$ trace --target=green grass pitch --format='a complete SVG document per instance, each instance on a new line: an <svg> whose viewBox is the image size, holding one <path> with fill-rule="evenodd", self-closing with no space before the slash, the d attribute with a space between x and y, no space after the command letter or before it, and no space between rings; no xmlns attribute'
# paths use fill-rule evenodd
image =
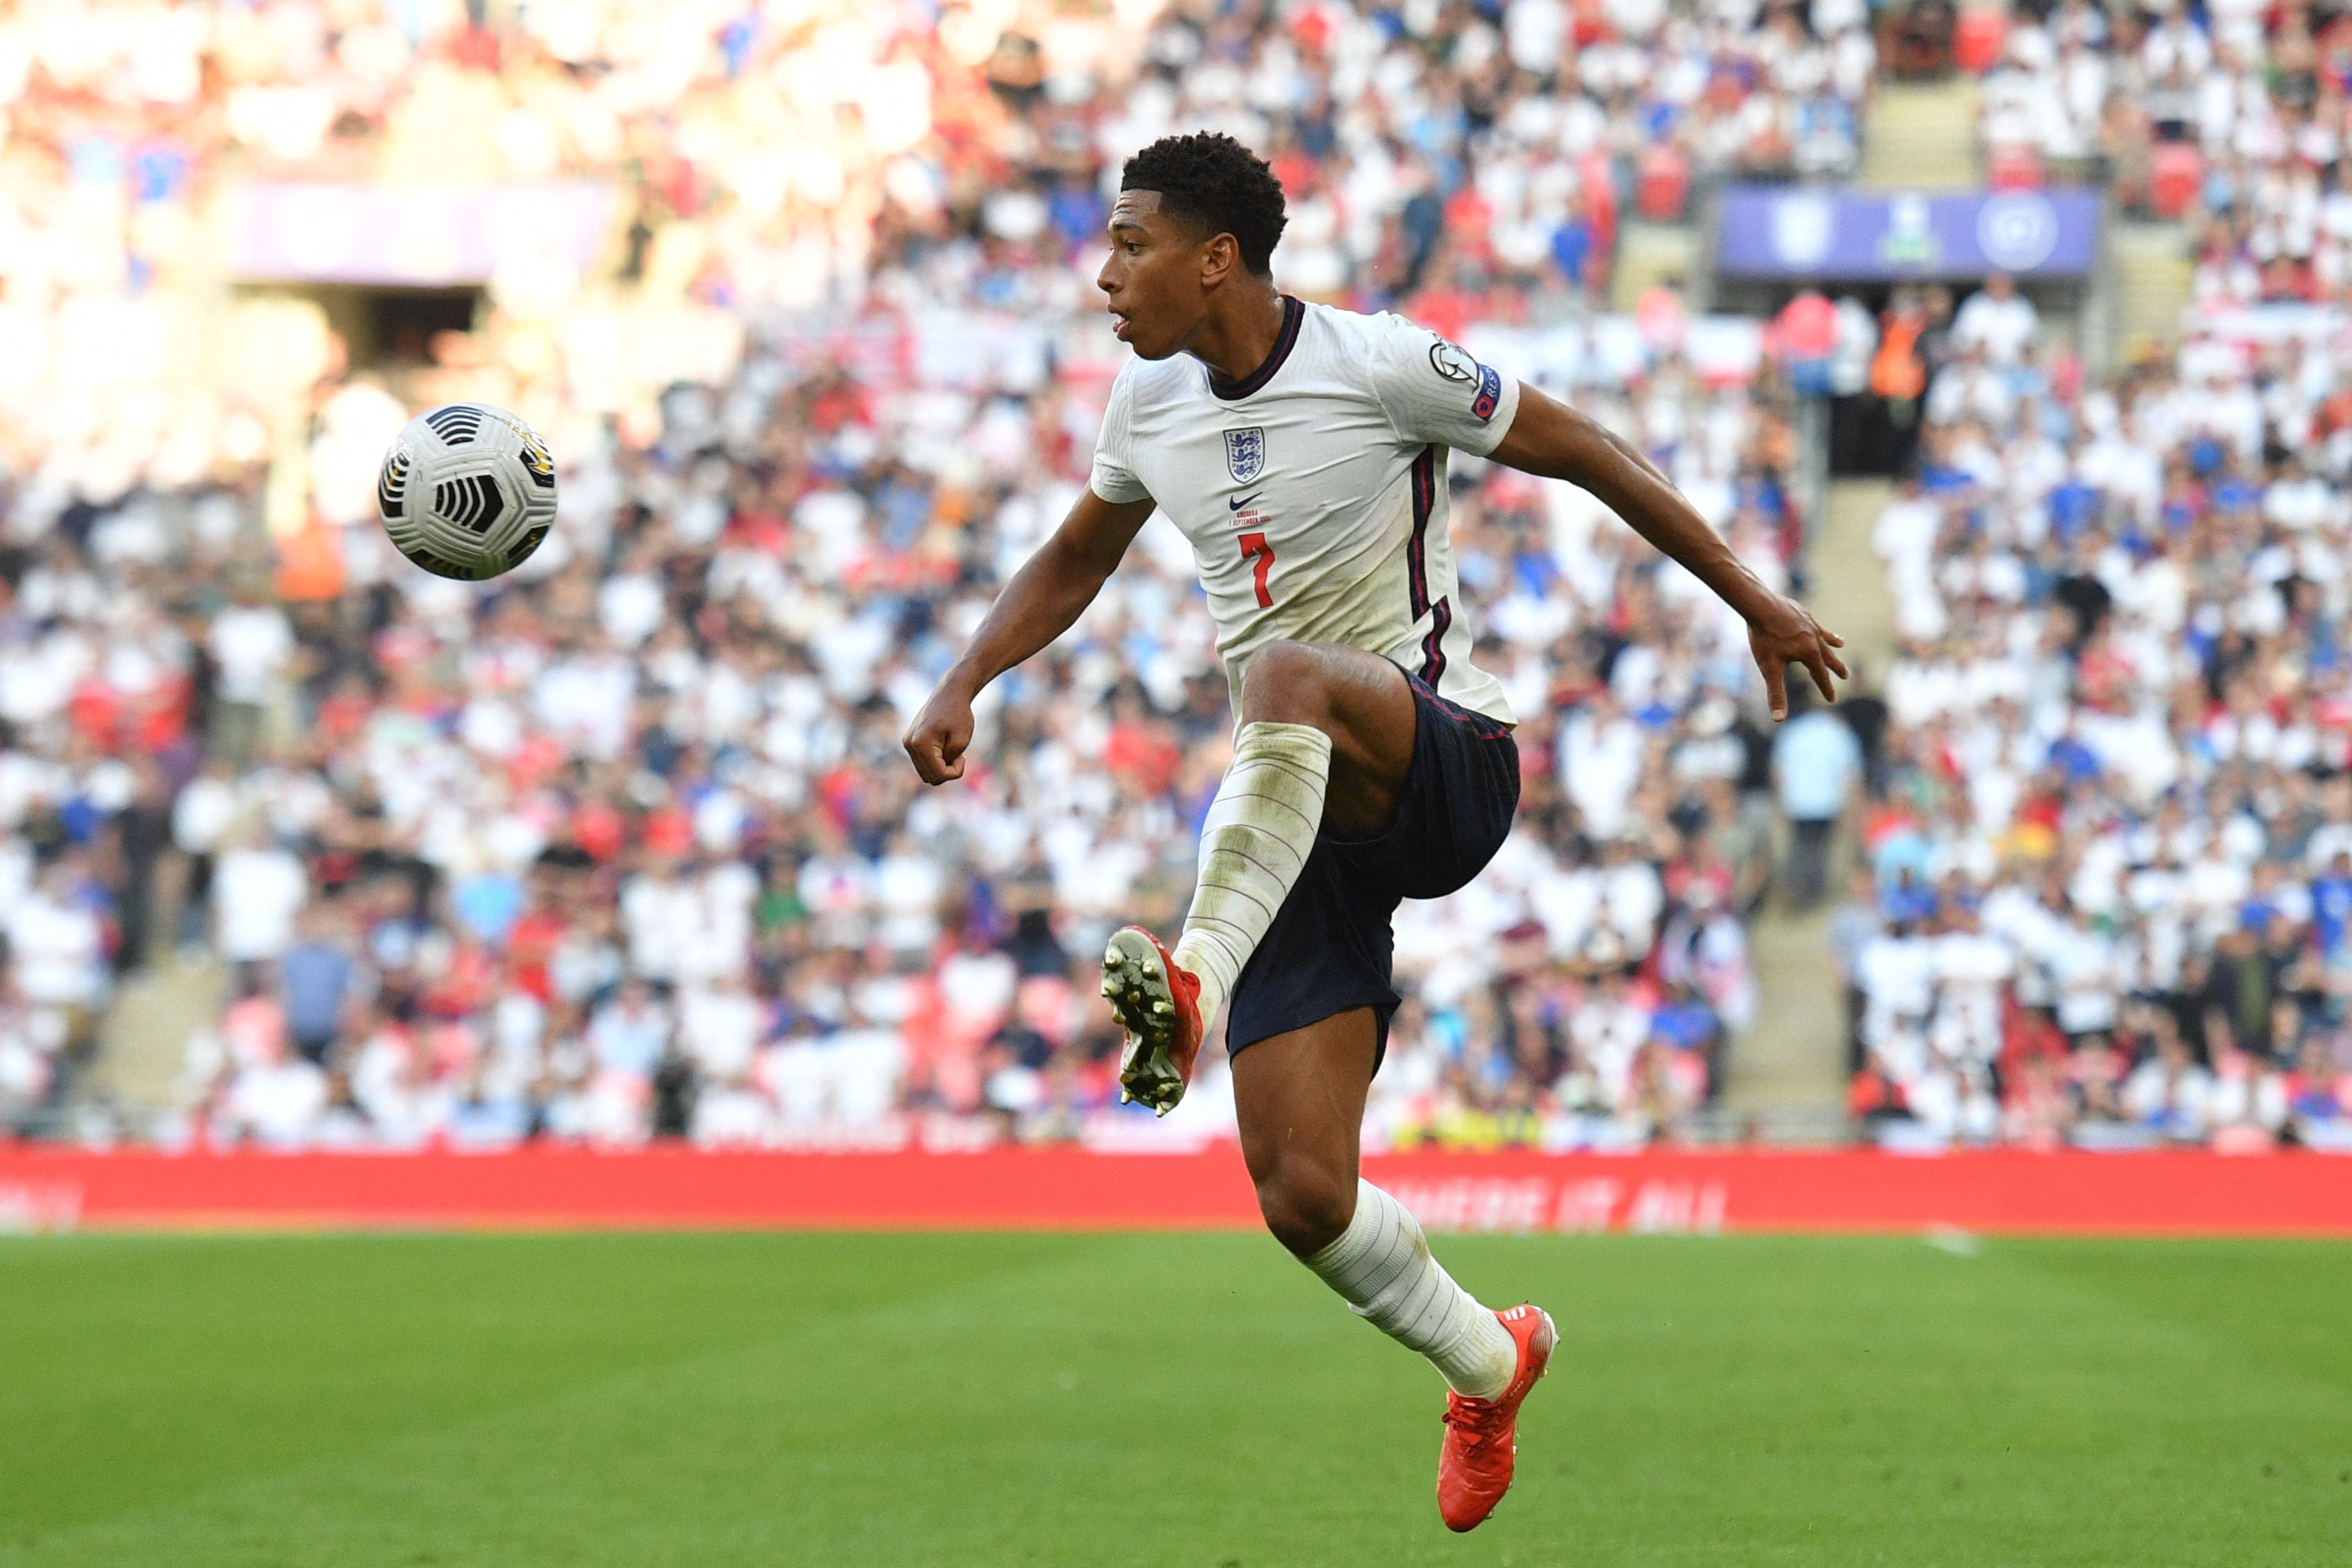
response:
<svg viewBox="0 0 2352 1568"><path fill-rule="evenodd" d="M1431 1498L1442 1388L1431 1370L1355 1320L1264 1237L1243 1236L691 1236L58 1237L0 1243L0 1568L605 1568L757 1564L1585 1565L1903 1564L1905 1568L2253 1568L2352 1562L2352 1247L2317 1244L1989 1241L1971 1258L1899 1239L1441 1238L1441 1255L1489 1301L1543 1301L1564 1331L1559 1359L1523 1419L1517 1489L1479 1533L1449 1537Z"/></svg>

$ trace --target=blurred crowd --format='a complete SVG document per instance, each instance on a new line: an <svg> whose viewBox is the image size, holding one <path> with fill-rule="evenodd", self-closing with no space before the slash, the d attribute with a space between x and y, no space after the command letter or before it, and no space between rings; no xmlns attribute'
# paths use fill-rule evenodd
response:
<svg viewBox="0 0 2352 1568"><path fill-rule="evenodd" d="M191 1043L183 1089L193 1133L285 1144L552 1136L770 1143L904 1135L906 1110L982 1117L1022 1136L1075 1136L1113 1106L1117 1036L1091 985L1102 937L1129 918L1173 929L1190 892L1196 832L1230 744L1224 686L1181 537L1156 522L1077 630L991 692L968 780L919 792L897 736L1002 581L1075 497L1097 409L1051 388L977 396L789 367L763 350L729 386L674 390L657 441L566 455L561 538L517 578L474 588L398 569L330 599L278 602L204 541L198 514L236 496L144 496L161 561L111 561L86 542L127 524L94 507L81 545L65 525L20 557L9 623L22 662L5 698L11 731L11 1080L24 1101L102 1013L111 975L203 945L231 965L236 996ZM1528 773L1519 833L1479 884L1400 919L1399 965L1414 994L1381 1081L1382 1124L1397 1141L1640 1141L1698 1107L1757 1002L1740 919L1770 874L1769 750L1744 702L1754 682L1738 622L1578 496L1464 463L1454 517L1460 569L1487 608L1480 656L1512 689ZM1768 395L1691 382L1668 357L1627 396L1580 398L1727 509L1722 521L1764 573L1780 577L1791 441ZM1215 1067L1171 1124L1197 1136L1226 1116ZM942 437L981 466L947 472Z"/></svg>
<svg viewBox="0 0 2352 1568"><path fill-rule="evenodd" d="M1151 7L960 5L607 0L295 0L97 5L30 0L0 19L0 353L13 372L0 391L0 456L59 498L192 485L299 441L314 382L341 374L351 345L326 333L314 304L268 289L224 299L221 254L251 226L238 198L288 181L349 192L535 191L583 181L618 198L604 255L589 259L547 247L527 221L487 220L495 259L475 333L396 328L378 345L522 413L559 445L587 438L613 416L650 440L662 385L730 373L746 321L781 311L858 308L878 240L912 226L969 222L985 197L1031 183L1056 156L998 85L1000 39L1021 38L1033 68L1085 100L1109 91ZM426 281L466 236L451 212L432 212L365 242ZM367 489L326 474L313 500L328 523L357 521ZM255 282L282 283L317 243L298 233ZM333 433L360 448L379 434L366 419L341 418ZM299 493L272 524L299 527L306 514ZM448 391L426 376L412 389L428 402ZM527 210L520 194L497 205L509 218Z"/></svg>
<svg viewBox="0 0 2352 1568"><path fill-rule="evenodd" d="M921 793L896 742L913 704L1082 482L1115 353L1089 290L1105 196L1125 150L1174 124L1224 123L1271 151L1295 201L1280 280L1318 299L1402 310L1464 336L1542 330L1552 385L1642 444L1768 577L1781 581L1802 521L1789 399L1772 367L1685 353L1702 327L1662 288L1634 321L1591 314L1618 205L1660 139L1735 163L1808 100L1851 104L1868 84L1867 40L1821 10L1689 16L1643 5L1119 9L546 6L471 16L352 3L171 9L152 30L30 8L0 24L5 320L47 342L58 376L101 350L73 323L164 306L209 184L254 171L395 181L458 151L496 178L615 177L631 203L612 288L731 324L717 370L619 400L588 374L577 322L603 306L496 279L474 332L443 331L380 374L320 355L289 464L278 409L212 379L118 429L142 372L31 410L42 376L11 385L30 412L0 436L0 908L6 908L0 1111L26 1125L104 1079L90 1065L129 977L226 975L230 995L185 1051L171 1136L296 1145L687 1136L709 1144L1137 1135L1150 1119L1115 1110L1115 1035L1093 992L1094 953L1118 922L1178 923L1231 723L1186 546L1157 522L1079 628L990 694L970 779ZM1512 689L1528 773L1521 832L1474 888L1400 919L1401 1013L1374 1121L1391 1142L1634 1142L1688 1121L1758 1005L1742 922L1772 876L1774 761L1738 624L1579 493L1464 461L1455 470L1457 559L1486 620L1478 655ZM562 464L559 530L524 571L492 585L450 584L400 563L368 515L374 459L412 404L460 395L507 403L548 429ZM1215 1060L1165 1135L1214 1136L1231 1114Z"/></svg>
<svg viewBox="0 0 2352 1568"><path fill-rule="evenodd" d="M1832 925L1853 1023L1853 1110L1893 1138L2080 1143L2352 1144L2352 686L2342 629L2352 603L2352 337L2297 317L2198 332L2107 384L2053 382L2024 351L2041 329L2019 298L2000 308L2017 333L1961 331L1978 295L1923 348L1934 363L1916 469L1876 524L1902 644L1864 748L1865 784L1852 805L1864 866Z"/></svg>
<svg viewBox="0 0 2352 1568"><path fill-rule="evenodd" d="M1671 285L1623 317L1600 313L1622 214L1679 212L1694 178L1840 174L1876 68L1985 46L1981 21L1852 3L1141 5L427 6L328 2L121 10L22 5L0 29L0 1120L228 1142L372 1147L562 1139L767 1145L1219 1136L1232 1117L1221 1050L1166 1124L1115 1105L1116 1034L1094 993L1094 953L1118 922L1179 923L1231 722L1186 545L1157 521L1078 628L988 696L968 780L922 792L897 736L995 591L1076 495L1117 358L1088 282L1119 158L1166 129L1213 125L1267 151L1293 201L1276 278L1300 295L1421 319L1635 439L1769 581L1787 582L1806 524L1795 394L1873 399L1910 478L1878 525L1903 651L1861 700L1766 726L1739 625L1581 493L1464 459L1454 469L1456 553L1493 668L1523 720L1520 827L1477 883L1398 917L1399 1011L1368 1121L1377 1146L1624 1146L1694 1126L1759 1005L1746 923L1767 897L1825 904L1852 1023L1852 1112L1889 1141L2345 1142L2352 1112L2352 699L2337 631L2352 594L2352 341L2323 312L2226 311L2111 384L2087 379L2016 287L1899 291L1883 313L1809 296L1766 330L1688 316ZM2096 10L2073 1L2004 20L1986 57L1987 135L2161 207L2189 147L2210 301L2333 297L2337 24L2326 13ZM493 276L478 316L358 368L319 318L301 354L250 312L204 326L202 214L237 178L411 182L458 160L486 180L597 179L620 194L612 256L581 277ZM513 406L548 433L562 463L559 529L526 569L490 585L449 584L400 563L371 519L375 458L414 405L461 396ZM205 997L163 1125L110 1123L100 1045L132 985Z"/></svg>
<svg viewBox="0 0 2352 1568"><path fill-rule="evenodd" d="M1621 210L1678 216L1695 179L1848 173L1875 56L1864 0L1715 0L1698 8L1650 0L1409 0L1397 6L1243 0L298 0L92 5L34 0L0 16L0 353L15 372L0 393L7 461L59 491L112 494L143 480L184 487L289 440L284 404L340 367L337 345L291 328L275 295L241 300L226 331L218 293L220 205L241 186L295 181L415 191L592 181L620 195L607 255L586 268L509 225L479 332L394 345L491 392L565 446L615 415L649 442L662 384L726 375L744 326L789 312L918 310L945 298L1010 310L1071 308L1085 289L1067 258L1094 243L1120 158L1175 125L1229 129L1274 157L1294 203L1283 282L1317 299L1411 303L1444 331L1482 317L1559 318L1608 276ZM382 236L383 247L423 265L452 241L444 233Z"/></svg>
<svg viewBox="0 0 2352 1568"><path fill-rule="evenodd" d="M1989 173L1995 184L2087 178L2108 184L2124 205L2190 221L2196 231L2196 295L2216 307L2268 300L2342 301L2352 293L2352 191L2347 191L2347 128L2352 96L2352 11L2332 0L2270 5L2228 0L2195 6L2156 1L2108 6L2084 0L1979 13L1977 47L1985 59L1983 128Z"/></svg>

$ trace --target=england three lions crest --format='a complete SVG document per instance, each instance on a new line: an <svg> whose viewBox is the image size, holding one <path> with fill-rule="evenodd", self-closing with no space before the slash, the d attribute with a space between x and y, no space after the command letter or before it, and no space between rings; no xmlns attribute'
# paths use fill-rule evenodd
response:
<svg viewBox="0 0 2352 1568"><path fill-rule="evenodd" d="M1265 434L1263 426L1223 431L1230 476L1236 484L1246 484L1254 481L1263 473L1265 464Z"/></svg>

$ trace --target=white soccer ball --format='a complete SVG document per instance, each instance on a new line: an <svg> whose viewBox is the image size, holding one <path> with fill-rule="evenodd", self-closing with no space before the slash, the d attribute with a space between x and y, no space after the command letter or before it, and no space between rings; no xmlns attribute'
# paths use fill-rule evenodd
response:
<svg viewBox="0 0 2352 1568"><path fill-rule="evenodd" d="M414 563L440 576L474 582L498 576L519 565L537 549L550 530L556 511L556 477L551 453L539 437L515 415L481 404L449 404L428 410L405 426L383 461L377 489L380 517L394 545Z"/></svg>

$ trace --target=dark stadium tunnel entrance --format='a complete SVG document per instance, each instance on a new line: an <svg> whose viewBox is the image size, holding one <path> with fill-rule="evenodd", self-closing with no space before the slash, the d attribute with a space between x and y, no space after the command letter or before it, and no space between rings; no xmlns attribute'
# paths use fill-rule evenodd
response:
<svg viewBox="0 0 2352 1568"><path fill-rule="evenodd" d="M359 285L318 284L291 290L319 305L331 329L344 342L352 369L399 373L445 363L467 352L460 340L471 336L484 315L484 289L476 286L417 289Z"/></svg>
<svg viewBox="0 0 2352 1568"><path fill-rule="evenodd" d="M442 333L471 334L480 315L483 291L478 288L424 289L368 289L357 290L368 317L369 363L410 365L432 363L441 357L436 351L436 341ZM361 357L354 344L354 362Z"/></svg>
<svg viewBox="0 0 2352 1568"><path fill-rule="evenodd" d="M1924 331L1907 338L1923 374L1949 356L1948 332L1958 313L1989 281L1975 274L1936 274L1906 280L1843 279L1802 280L1717 279L1708 302L1714 310L1775 321L1801 293L1817 293L1833 301L1854 300L1867 312L1874 325L1863 385L1797 382L1796 390L1817 406L1807 422L1824 444L1827 476L1832 479L1901 477L1916 461L1920 409L1876 393L1879 350L1895 329L1891 310L1903 299L1933 305ZM2037 346L2045 370L2063 353L2097 368L2116 348L2103 319L2106 308L2083 281L2061 278L2012 278L2015 292L2032 307L2042 323Z"/></svg>

